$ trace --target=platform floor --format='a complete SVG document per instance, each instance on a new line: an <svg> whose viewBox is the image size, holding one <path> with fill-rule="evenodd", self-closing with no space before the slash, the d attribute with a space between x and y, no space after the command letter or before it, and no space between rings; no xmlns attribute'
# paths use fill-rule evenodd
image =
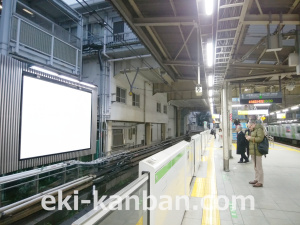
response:
<svg viewBox="0 0 300 225"><path fill-rule="evenodd" d="M274 225L300 225L300 148L293 147L277 143L271 145L269 153L266 158L263 158L264 180L264 187L260 188L255 188L247 182L254 179L254 163L251 159L249 163L238 163L240 156L236 154L235 146L233 143L233 159L230 159L230 172L223 172L223 164L221 143L211 138L202 158L202 164L201 164L196 177L192 180L191 193L190 210L186 211L182 225L211 225L229 225L236 224L257 225L255 224L263 225L267 224ZM247 200L245 210L242 210L242 204L238 201L236 210L232 209L232 195L238 196L239 195L245 196L252 195L255 201L254 210L250 210L250 202ZM221 200L216 205L217 196L224 195L228 197L230 201L230 206L225 210L219 210L218 205L225 206L225 199ZM204 200L205 210L201 206L201 201L205 195L211 195L213 198ZM193 205L197 205L200 210L193 210Z"/></svg>

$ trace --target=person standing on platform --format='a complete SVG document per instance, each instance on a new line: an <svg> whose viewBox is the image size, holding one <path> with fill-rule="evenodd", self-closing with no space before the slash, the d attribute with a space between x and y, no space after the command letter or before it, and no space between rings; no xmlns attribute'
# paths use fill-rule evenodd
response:
<svg viewBox="0 0 300 225"><path fill-rule="evenodd" d="M239 124L236 128L237 134L237 154L240 154L241 156L240 161L237 163L245 163L249 162L248 157L247 158L245 154L246 148L245 150L246 145L245 136L243 132L242 133L242 128Z"/></svg>
<svg viewBox="0 0 300 225"><path fill-rule="evenodd" d="M247 129L245 131L245 136L251 136L251 132L249 128L250 127L250 123L248 121L247 125ZM249 158L249 143L246 139L246 149L248 160Z"/></svg>
<svg viewBox="0 0 300 225"><path fill-rule="evenodd" d="M263 141L264 137L264 130L260 120L255 121L257 122L250 121L250 126L251 136L246 136L246 138L249 142L249 146L251 158L254 160L255 180L249 182L249 184L253 184L253 187L263 187L264 177L263 169L262 164L262 154L258 151L258 147L257 145Z"/></svg>

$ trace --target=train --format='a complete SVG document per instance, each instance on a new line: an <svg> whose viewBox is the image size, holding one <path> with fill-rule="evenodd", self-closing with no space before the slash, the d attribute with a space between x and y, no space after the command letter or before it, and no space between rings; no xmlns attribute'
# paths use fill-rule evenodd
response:
<svg viewBox="0 0 300 225"><path fill-rule="evenodd" d="M268 135L273 136L275 141L282 141L300 146L300 123L292 123L288 124L270 124L266 126L268 133Z"/></svg>

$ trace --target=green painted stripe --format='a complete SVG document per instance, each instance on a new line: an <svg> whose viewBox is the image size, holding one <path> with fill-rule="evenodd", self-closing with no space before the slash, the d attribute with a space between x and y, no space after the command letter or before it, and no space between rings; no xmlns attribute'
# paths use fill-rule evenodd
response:
<svg viewBox="0 0 300 225"><path fill-rule="evenodd" d="M178 161L184 154L184 151L183 151L177 155L166 165L157 172L156 171L155 178L155 183L156 183L171 169Z"/></svg>

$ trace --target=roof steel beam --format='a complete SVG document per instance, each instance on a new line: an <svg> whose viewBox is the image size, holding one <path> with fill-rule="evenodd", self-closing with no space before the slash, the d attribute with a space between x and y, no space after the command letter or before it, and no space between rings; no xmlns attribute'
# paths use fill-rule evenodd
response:
<svg viewBox="0 0 300 225"><path fill-rule="evenodd" d="M276 25L281 23L280 16L280 14L272 14L271 17L271 22L270 19L269 14L265 14L261 15L246 15L243 24L246 25L266 25L271 24L269 25L275 24L277 24ZM282 24L289 25L300 25L300 19L299 14L283 14L282 17Z"/></svg>
<svg viewBox="0 0 300 225"><path fill-rule="evenodd" d="M232 4L228 4L222 5L218 8L220 9L229 8L243 6L244 3L234 3Z"/></svg>
<svg viewBox="0 0 300 225"><path fill-rule="evenodd" d="M227 78L224 80L229 81L246 80L257 79L261 78L274 77L283 76L292 75L296 74L294 73L296 72L290 72L286 73L278 73L268 74L254 75L242 77L241 76L233 78ZM255 65L257 65L256 63Z"/></svg>
<svg viewBox="0 0 300 225"><path fill-rule="evenodd" d="M196 24L197 18L191 17L154 17L150 18L134 18L133 20L133 24L136 26L178 26L180 25L185 26L195 26Z"/></svg>
<svg viewBox="0 0 300 225"><path fill-rule="evenodd" d="M181 61L177 60L173 61L168 60L170 61L163 61L163 64L166 65L182 66L198 66L198 62L194 61Z"/></svg>

